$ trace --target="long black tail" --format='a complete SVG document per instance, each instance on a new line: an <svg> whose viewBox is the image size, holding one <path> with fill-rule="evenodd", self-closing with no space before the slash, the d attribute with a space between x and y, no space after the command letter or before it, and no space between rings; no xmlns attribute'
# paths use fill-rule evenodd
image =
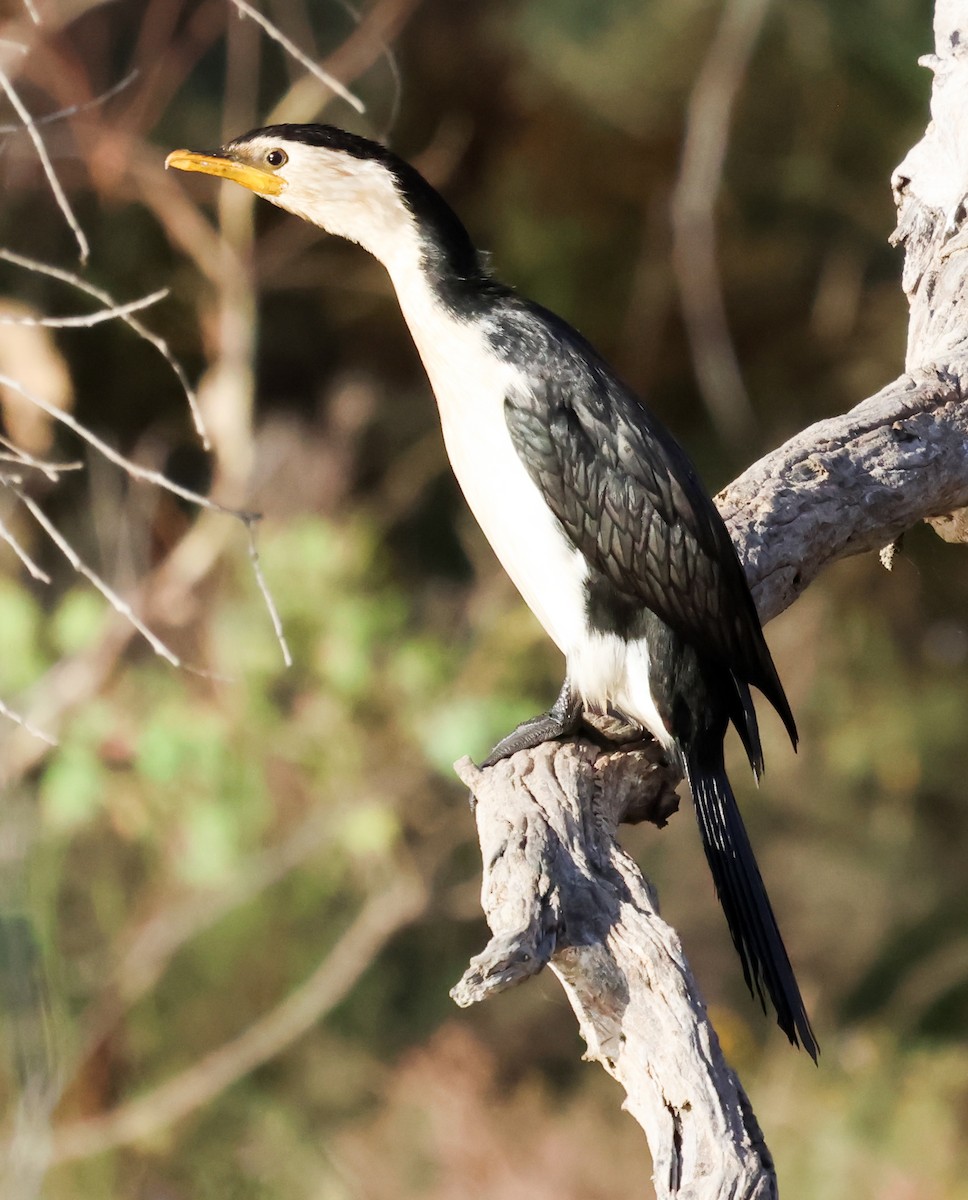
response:
<svg viewBox="0 0 968 1200"><path fill-rule="evenodd" d="M723 764L722 749L702 754L691 750L684 754L686 773L694 801L705 853L733 941L740 956L747 985L765 1007L767 993L776 1011L778 1024L794 1045L801 1045L815 1061L820 1053L744 825Z"/></svg>

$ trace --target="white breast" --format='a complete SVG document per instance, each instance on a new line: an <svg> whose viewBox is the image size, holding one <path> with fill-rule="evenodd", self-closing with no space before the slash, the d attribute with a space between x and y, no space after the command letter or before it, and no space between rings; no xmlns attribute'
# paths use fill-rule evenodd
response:
<svg viewBox="0 0 968 1200"><path fill-rule="evenodd" d="M610 702L666 740L666 733L650 696L648 647L588 630L585 608L586 560L573 546L528 473L511 440L504 414L504 401L516 384L516 372L492 350L480 326L457 318L440 304L421 278L394 279L400 303L436 396L446 449L457 480L474 515L502 565L543 627L567 657L569 680L588 706L603 711Z"/></svg>
<svg viewBox="0 0 968 1200"><path fill-rule="evenodd" d="M514 385L514 370L491 350L477 328L446 315L449 328L429 336L414 334L437 400L444 441L456 477L472 511L500 561L546 631L568 657L585 632L583 581L587 570L583 556L571 545L514 448L504 415L504 400Z"/></svg>

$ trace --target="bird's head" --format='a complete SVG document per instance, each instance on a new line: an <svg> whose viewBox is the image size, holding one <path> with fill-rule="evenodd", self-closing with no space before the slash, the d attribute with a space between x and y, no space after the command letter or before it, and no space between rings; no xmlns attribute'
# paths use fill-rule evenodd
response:
<svg viewBox="0 0 968 1200"><path fill-rule="evenodd" d="M461 224L443 200L415 169L378 143L331 126L283 124L252 130L212 152L176 150L167 156L165 166L233 180L285 210L364 247L391 268L400 259L426 258L428 248L476 261L476 255Z"/></svg>

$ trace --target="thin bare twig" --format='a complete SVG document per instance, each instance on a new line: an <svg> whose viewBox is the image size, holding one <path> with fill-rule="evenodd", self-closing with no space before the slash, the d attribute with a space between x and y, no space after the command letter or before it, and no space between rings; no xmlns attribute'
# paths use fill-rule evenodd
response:
<svg viewBox="0 0 968 1200"><path fill-rule="evenodd" d="M393 86L393 94L389 114L380 135L380 140L388 142L399 118L403 90L402 77L397 57L391 46L377 34L373 34L374 40L379 45L382 56L386 62ZM359 28L364 14L349 0L336 0L351 17Z"/></svg>
<svg viewBox="0 0 968 1200"><path fill-rule="evenodd" d="M70 471L75 471L83 469L83 463L76 461L65 463L53 463L37 458L5 437L0 436L0 445L5 446L10 453L0 453L0 461L13 463L19 467L38 470L51 482L55 483L59 481L60 474ZM21 482L18 478L15 482Z"/></svg>
<svg viewBox="0 0 968 1200"><path fill-rule="evenodd" d="M0 374L0 386L12 390L53 418L65 425L105 457L133 478L159 487L201 508L236 518L244 524L248 533L250 557L259 589L267 608L286 666L291 666L292 660L275 603L261 570L252 532L253 526L262 517L257 513L228 507L175 483L159 472L140 466L116 451L69 414L53 406L9 376ZM166 646L165 652L157 651L174 664L208 678L210 674L189 667L173 656ZM118 603L104 592L116 610L131 619L136 619L128 606L117 598ZM52 526L48 532L66 555L70 549ZM153 646L164 645L140 623L136 626ZM103 581L91 579L102 592L107 586ZM28 500L17 490L17 494L30 507ZM47 520L42 514L36 518L43 523ZM35 506L30 508L36 517L39 512ZM81 570L80 559L75 569Z"/></svg>
<svg viewBox="0 0 968 1200"><path fill-rule="evenodd" d="M79 257L82 264L86 264L89 256L89 243L72 209L65 193L55 172L44 143L31 114L22 101L6 73L0 70L0 84L17 114L22 120L40 161L52 192L59 207L78 244Z"/></svg>
<svg viewBox="0 0 968 1200"><path fill-rule="evenodd" d="M176 483L157 471L140 466L116 451L68 413L53 406L9 376L0 373L0 386L10 389L74 432L106 458L137 480L157 486L199 507L233 517L244 522L259 519L259 514L226 506Z"/></svg>
<svg viewBox="0 0 968 1200"><path fill-rule="evenodd" d="M232 682L228 677L188 664L183 660L137 616L130 604L91 568L86 565L68 541L49 520L35 501L24 492L11 476L3 481L12 492L23 504L76 571L90 582L104 597L112 608L145 639L157 655L183 671L201 678L218 682ZM263 594L268 594L265 588Z"/></svg>
<svg viewBox="0 0 968 1200"><path fill-rule="evenodd" d="M276 638L281 650L285 667L291 667L293 660L276 604L268 587L262 570L256 542L254 522L246 520L249 556L256 582L268 612Z"/></svg>
<svg viewBox="0 0 968 1200"><path fill-rule="evenodd" d="M385 46L391 44L420 0L378 0L366 9L358 26L326 60L326 69L342 78L356 80L382 55ZM320 109L319 83L313 76L305 75L295 81L267 115L267 123L308 120Z"/></svg>
<svg viewBox="0 0 968 1200"><path fill-rule="evenodd" d="M132 330L150 344L160 353L174 373L186 397L196 430L206 450L210 449L211 445L197 399L197 395L180 364L174 356L165 340L148 329L129 313L120 316ZM0 247L0 259L18 267L56 279L80 290L108 306L117 307L114 298L104 290L61 268L49 265Z"/></svg>
<svg viewBox="0 0 968 1200"><path fill-rule="evenodd" d="M4 701L0 698L0 714L8 720L22 728L30 734L51 747L56 747L59 743L54 736L34 725L27 719L7 705Z"/></svg>
<svg viewBox="0 0 968 1200"><path fill-rule="evenodd" d="M9 546L33 578L38 581L50 585L51 577L36 563L5 523L0 519L0 539Z"/></svg>
<svg viewBox="0 0 968 1200"><path fill-rule="evenodd" d="M126 601L121 597L91 568L86 565L68 541L50 521L36 502L21 489L14 487L14 493L77 572L89 581L102 595L113 609L133 626L149 644L155 653L177 668L183 666L182 660L141 620Z"/></svg>
<svg viewBox="0 0 968 1200"><path fill-rule="evenodd" d="M244 0L231 0L242 16L246 16L253 20L266 32L268 36L279 43L283 49L334 93L351 105L359 114L365 113L365 105L338 80L306 55L288 38L262 14Z"/></svg>
<svg viewBox="0 0 968 1200"><path fill-rule="evenodd" d="M50 416L64 424L132 478L155 485L201 508L236 518L245 525L248 537L249 553L257 583L270 617L286 666L292 666L292 659L277 608L262 571L253 535L253 525L262 518L258 513L228 507L175 483L157 471L142 467L117 452L69 414L53 406L9 376L0 374L0 386L9 388ZM174 665L211 679L209 673L190 667L179 659L135 617L131 609L112 592L101 579L87 575L88 569L79 560L73 550L47 521L40 510L15 485L14 490L77 569L91 580L117 611L135 623L139 631L159 653ZM6 481L14 486L15 481L11 478Z"/></svg>
<svg viewBox="0 0 968 1200"><path fill-rule="evenodd" d="M63 317L41 317L23 316L17 317L0 314L0 325L6 325L54 328L88 328L113 319L122 318L131 313L148 307L169 296L169 289L163 288L143 298L86 314Z"/></svg>
<svg viewBox="0 0 968 1200"><path fill-rule="evenodd" d="M103 104L131 85L141 72L135 67L123 79L92 99L79 103L33 119L34 125L38 127L58 122ZM23 132L26 127L22 124L0 125L0 136Z"/></svg>

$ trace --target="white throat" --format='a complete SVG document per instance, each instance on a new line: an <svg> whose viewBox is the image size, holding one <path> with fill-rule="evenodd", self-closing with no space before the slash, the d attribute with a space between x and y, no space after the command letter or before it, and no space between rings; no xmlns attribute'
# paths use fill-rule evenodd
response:
<svg viewBox="0 0 968 1200"><path fill-rule="evenodd" d="M505 399L520 385L520 374L511 362L499 356L490 343L488 318L458 316L439 298L421 266L407 267L401 259L389 269L398 299L435 394L446 449L455 475L468 504L491 547L532 611L561 650L570 658L582 640L584 560L568 542L511 440L504 412Z"/></svg>
<svg viewBox="0 0 968 1200"><path fill-rule="evenodd" d="M421 242L416 221L402 199L391 176L382 164L372 160L348 159L343 155L315 148L300 159L297 146L291 152L293 170L282 193L266 197L280 207L336 235L360 245L384 264L391 273L418 268L422 252Z"/></svg>

